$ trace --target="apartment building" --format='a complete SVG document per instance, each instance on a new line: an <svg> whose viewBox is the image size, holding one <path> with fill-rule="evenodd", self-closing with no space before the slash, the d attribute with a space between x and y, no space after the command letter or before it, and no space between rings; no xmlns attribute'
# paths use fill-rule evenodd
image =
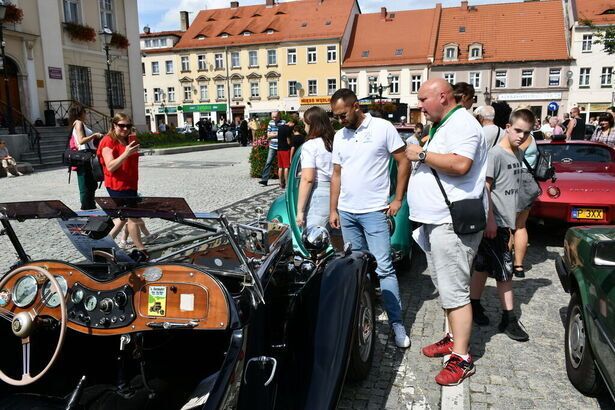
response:
<svg viewBox="0 0 615 410"><path fill-rule="evenodd" d="M279 4L272 0L266 0L266 4L251 6L240 6L238 1L232 1L229 8L200 11L192 23L188 24L187 15L182 15L182 31L167 33L142 33L141 38L144 54L144 87L152 130L163 118L159 115L177 115L177 125L194 124L203 116L213 120L241 118L254 115L266 115L273 110L294 111L316 104L328 107L328 98L340 85L341 60L348 47L354 16L361 12L356 0L303 0ZM169 102L169 88L174 88L174 103ZM154 39L166 38L169 42L153 44ZM167 61L171 61L172 71L167 73ZM151 39L150 48L144 42Z"/></svg>

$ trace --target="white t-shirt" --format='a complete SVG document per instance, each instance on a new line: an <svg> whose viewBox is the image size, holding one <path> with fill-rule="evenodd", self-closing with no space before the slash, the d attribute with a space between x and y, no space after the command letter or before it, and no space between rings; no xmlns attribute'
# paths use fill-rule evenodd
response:
<svg viewBox="0 0 615 410"><path fill-rule="evenodd" d="M332 161L332 153L326 150L324 142L322 138L315 138L306 141L301 148L301 165L302 169L308 168L312 168L316 170L316 181L323 182L330 182L333 168Z"/></svg>
<svg viewBox="0 0 615 410"><path fill-rule="evenodd" d="M437 130L431 141L425 147L426 152L434 152L444 154L458 154L474 161L468 173L462 176L452 176L439 171L438 174L450 202L481 197L484 191L487 166L487 148L482 128L475 118L464 109L457 109ZM411 220L428 224L436 224L451 223L450 213L436 180L428 165L415 161L413 171L410 180L407 195ZM485 195L485 208L487 206Z"/></svg>
<svg viewBox="0 0 615 410"><path fill-rule="evenodd" d="M387 209L390 186L389 163L392 152L406 146L394 126L388 121L366 114L364 120L357 130L343 128L337 131L334 140L332 162L341 166L341 187L338 205L338 210L355 213L365 213Z"/></svg>
<svg viewBox="0 0 615 410"><path fill-rule="evenodd" d="M93 140L91 140L85 144L79 144L79 141L77 136L75 127L73 127L72 136L74 139L74 143L78 148L78 150L95 150L96 148L94 144ZM82 123L85 131L85 137L90 137L93 133L93 131L86 126L85 123Z"/></svg>
<svg viewBox="0 0 615 410"><path fill-rule="evenodd" d="M501 129L501 128L494 124L490 124L483 127L483 131L486 143L487 149L489 150L499 142L505 134L505 130ZM499 130L499 136L497 135Z"/></svg>

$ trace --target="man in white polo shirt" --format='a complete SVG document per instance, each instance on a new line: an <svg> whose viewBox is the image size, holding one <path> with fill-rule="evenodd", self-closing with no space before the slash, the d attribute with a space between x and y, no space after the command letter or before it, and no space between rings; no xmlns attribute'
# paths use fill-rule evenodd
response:
<svg viewBox="0 0 615 410"><path fill-rule="evenodd" d="M451 331L440 341L422 349L423 354L429 357L439 357L451 354L446 366L436 377L436 382L442 385L457 385L476 371L469 350L469 346L472 327L472 310L470 302L470 278L473 260L483 235L482 231L470 234L458 234L454 231L450 212L432 170L436 170L450 202L483 197L485 185L487 162L487 148L481 126L469 112L456 103L451 85L443 79L433 79L424 83L419 90L419 107L428 120L434 121L425 148L408 144L406 155L409 160L414 162L408 190L408 199L411 221L424 224L415 231L415 239L426 254L429 269L435 285L439 292L441 304L446 311Z"/></svg>
<svg viewBox="0 0 615 410"><path fill-rule="evenodd" d="M409 348L410 342L402 322L399 288L395 270L392 263L389 226L387 218L396 214L401 207L407 184L410 165L404 154L405 144L392 124L385 120L363 113L360 108L355 93L348 89L339 89L331 98L332 111L344 127L336 133L333 144L332 159L334 168L331 180L330 215L330 225L335 228L341 228L344 240L350 242L354 250L367 250L375 256L378 265L376 271L380 281L383 304L395 336L395 342L398 347ZM396 194L392 203L388 202L390 187L389 162L392 154L398 165Z"/></svg>

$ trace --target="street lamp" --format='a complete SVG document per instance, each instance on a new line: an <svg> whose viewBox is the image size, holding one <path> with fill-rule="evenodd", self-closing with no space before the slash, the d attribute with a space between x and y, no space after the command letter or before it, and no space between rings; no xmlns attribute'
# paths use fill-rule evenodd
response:
<svg viewBox="0 0 615 410"><path fill-rule="evenodd" d="M109 53L110 49L109 45L111 41L113 33L106 25L100 33L98 33L102 36L104 43L104 48L106 59L106 65L107 69L106 73L107 81L107 95L108 105L111 117L114 117L114 111L112 99L111 80L111 74L110 69L111 61Z"/></svg>
<svg viewBox="0 0 615 410"><path fill-rule="evenodd" d="M380 111L383 118L385 117L384 113L383 106L382 96L385 89L390 90L392 87L392 83L393 75L389 73L387 76L387 84L376 83L377 78L374 76L369 76L369 80L373 90L377 92L379 97Z"/></svg>
<svg viewBox="0 0 615 410"><path fill-rule="evenodd" d="M15 134L15 129L12 114L11 99L9 87L9 80L7 74L7 68L5 52L5 45L2 20L4 20L6 12L7 7L4 1L0 0L0 46L2 61L3 76L5 88L6 100L6 120L8 129L10 134Z"/></svg>
<svg viewBox="0 0 615 410"><path fill-rule="evenodd" d="M491 105L492 96L491 93L487 87L485 87L484 96L485 104L487 105Z"/></svg>

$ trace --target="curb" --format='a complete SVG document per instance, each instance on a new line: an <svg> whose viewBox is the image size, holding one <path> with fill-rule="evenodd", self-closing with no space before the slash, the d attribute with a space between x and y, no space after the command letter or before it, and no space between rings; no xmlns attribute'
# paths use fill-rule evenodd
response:
<svg viewBox="0 0 615 410"><path fill-rule="evenodd" d="M462 383L456 386L441 386L441 409L466 410L471 409L470 398L469 384L468 380L464 380ZM445 332L449 332L450 328L447 318L445 314L445 323L444 327ZM447 361L449 356L448 355L444 357L443 364Z"/></svg>
<svg viewBox="0 0 615 410"><path fill-rule="evenodd" d="M241 145L237 142L238 143L223 143L207 144L190 146L170 148L150 149L146 149L139 151L144 155L169 155L176 154L193 152L206 151L226 148L233 147L238 147Z"/></svg>

